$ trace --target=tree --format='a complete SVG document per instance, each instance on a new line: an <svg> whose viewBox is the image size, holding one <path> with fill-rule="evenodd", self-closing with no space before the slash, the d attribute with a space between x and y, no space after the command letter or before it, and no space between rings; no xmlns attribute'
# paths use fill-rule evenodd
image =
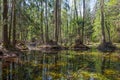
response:
<svg viewBox="0 0 120 80"><path fill-rule="evenodd" d="M44 39L43 26L43 15L44 11L43 6L43 0L41 0L41 21L40 19L41 23L41 29L40 30L41 34L40 34L42 42L44 43Z"/></svg>
<svg viewBox="0 0 120 80"><path fill-rule="evenodd" d="M83 44L84 38L84 33L85 21L85 0L83 0L83 20L82 33L82 40L81 40Z"/></svg>
<svg viewBox="0 0 120 80"><path fill-rule="evenodd" d="M109 32L108 27L109 26L105 25L105 19L104 6L104 0L100 0L100 4L101 16L101 35L102 33L101 37L102 35L102 40L100 45L98 47L99 50L104 52L105 50L105 52L108 51L106 52L110 51L114 51L116 48L112 43L110 39L110 35ZM106 36L105 31L106 33L105 28L106 27L109 39L109 41L106 40ZM106 22L106 24L107 24L107 23Z"/></svg>
<svg viewBox="0 0 120 80"><path fill-rule="evenodd" d="M55 0L55 11L54 9L55 15L55 41L58 42L59 37L60 33L59 35L60 32L61 22L61 1L59 0Z"/></svg>
<svg viewBox="0 0 120 80"><path fill-rule="evenodd" d="M48 0L45 0L45 17L46 15L45 19L46 17L45 25L46 23L45 32L45 43L48 43L49 39L48 32L49 28L48 30Z"/></svg>
<svg viewBox="0 0 120 80"><path fill-rule="evenodd" d="M5 48L9 48L8 34L8 15L7 17L8 13L8 1L7 0L3 0L3 22L4 20L3 27L3 45Z"/></svg>
<svg viewBox="0 0 120 80"><path fill-rule="evenodd" d="M105 34L105 28L104 15L104 0L102 0L100 1L101 13L101 27L102 33L101 31L102 35L102 42L103 44L106 43Z"/></svg>
<svg viewBox="0 0 120 80"><path fill-rule="evenodd" d="M15 49L16 43L16 8L15 3L16 5L16 0L12 0L13 6L13 36L12 34L13 39L12 44Z"/></svg>
<svg viewBox="0 0 120 80"><path fill-rule="evenodd" d="M9 34L8 32L9 40L9 44L11 44L11 39L12 35L11 37L12 32L12 28L13 18L13 1L11 1L11 4L10 2L11 5L10 16L10 20L9 24L10 22L9 27ZM10 6L10 5L9 4L9 6Z"/></svg>

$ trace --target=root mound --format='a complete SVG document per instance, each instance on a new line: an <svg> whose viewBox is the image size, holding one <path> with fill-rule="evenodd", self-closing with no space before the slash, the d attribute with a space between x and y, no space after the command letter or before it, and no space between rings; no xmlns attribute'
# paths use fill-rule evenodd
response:
<svg viewBox="0 0 120 80"><path fill-rule="evenodd" d="M104 42L106 43L102 43L96 48L100 51L105 52L114 52L116 50L116 46L111 43L113 42Z"/></svg>
<svg viewBox="0 0 120 80"><path fill-rule="evenodd" d="M75 44L73 46L74 50L78 50L85 51L90 49L88 46L84 45L80 39L76 39L75 42Z"/></svg>
<svg viewBox="0 0 120 80"><path fill-rule="evenodd" d="M48 43L40 46L41 50L61 50L63 48L59 45L58 45L56 41L50 40Z"/></svg>

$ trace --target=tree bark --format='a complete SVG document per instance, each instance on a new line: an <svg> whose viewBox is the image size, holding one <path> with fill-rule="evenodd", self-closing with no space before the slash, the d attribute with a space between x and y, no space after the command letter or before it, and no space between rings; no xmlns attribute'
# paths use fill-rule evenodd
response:
<svg viewBox="0 0 120 80"><path fill-rule="evenodd" d="M10 15L10 19L9 32L8 36L9 35L8 37L9 39L9 44L11 44L11 37L12 29L12 25L13 15L12 17L13 13L13 4L12 2L11 9Z"/></svg>
<svg viewBox="0 0 120 80"><path fill-rule="evenodd" d="M45 11L46 19L45 23L46 21L45 33L45 41L47 44L49 40L48 31L48 8L47 10L48 6L48 1L46 0L45 5Z"/></svg>
<svg viewBox="0 0 120 80"><path fill-rule="evenodd" d="M14 48L16 44L16 8L15 3L16 5L16 0L12 0L13 2L12 1L13 5L13 41L12 42Z"/></svg>
<svg viewBox="0 0 120 80"><path fill-rule="evenodd" d="M58 32L59 30L58 35L59 36L58 39L60 42L61 40L61 0L59 0L58 11Z"/></svg>
<svg viewBox="0 0 120 80"><path fill-rule="evenodd" d="M15 2L16 4L15 0L12 0L13 4L13 36L12 34L13 38L12 44L14 48L16 44L16 9Z"/></svg>
<svg viewBox="0 0 120 80"><path fill-rule="evenodd" d="M55 13L55 41L58 42L58 5L59 0L58 1L56 0L55 1L55 11L54 9Z"/></svg>
<svg viewBox="0 0 120 80"><path fill-rule="evenodd" d="M41 38L43 43L44 43L44 39L43 26L43 15L44 11L43 6L43 1L41 0L41 9L42 7L41 16Z"/></svg>
<svg viewBox="0 0 120 80"><path fill-rule="evenodd" d="M9 47L8 34L8 25L7 20L8 22L8 15L7 17L8 11L8 1L7 0L3 0L3 19L4 23L3 28L3 47L8 48Z"/></svg>
<svg viewBox="0 0 120 80"><path fill-rule="evenodd" d="M85 21L85 0L83 0L83 20L82 33L82 40L81 40L83 44L84 42L84 33Z"/></svg>
<svg viewBox="0 0 120 80"><path fill-rule="evenodd" d="M102 43L105 43L106 42L105 35L105 29L104 16L104 0L102 0L100 1L101 11L101 24L102 36Z"/></svg>

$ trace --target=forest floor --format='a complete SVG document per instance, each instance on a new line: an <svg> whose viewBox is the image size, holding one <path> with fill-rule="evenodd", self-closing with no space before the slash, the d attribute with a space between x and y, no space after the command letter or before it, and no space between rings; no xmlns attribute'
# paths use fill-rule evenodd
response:
<svg viewBox="0 0 120 80"><path fill-rule="evenodd" d="M3 49L1 45L0 46L0 53L2 51L4 53L8 54L9 53L10 54L15 53L16 54L18 52L32 50L40 50L38 51L44 50L42 51L49 50L47 51L52 50L59 50L57 49L63 50L67 50L69 49L66 47L62 47L56 44L52 45L54 44L50 45L51 44L37 46L31 46L33 45L29 46L28 46L24 44L17 44L17 49L15 50L9 50ZM100 43L91 43L87 45L86 44L87 48L96 49L97 49L97 48ZM120 43L114 43L114 44L117 48L118 51L120 51ZM72 49L70 48L69 48L70 51ZM2 55L1 53L0 56Z"/></svg>
<svg viewBox="0 0 120 80"><path fill-rule="evenodd" d="M23 45L19 46L19 49L17 50L7 50L3 48L2 47L0 44L0 60L1 60L5 61L6 63L4 64L6 65L7 62L8 65L10 62L14 62L18 61L18 56L20 55L21 51L27 50L28 51L30 50L26 47L28 46ZM52 51L46 48L55 48L57 47L55 46L53 47L52 45L52 47L48 45L43 45L45 46L41 45L43 46L41 47L46 49L42 50L41 49L40 47L33 47L32 45L31 50L39 50L42 52L52 53L56 53L55 49L54 51L53 49ZM89 43L91 44L87 45L91 50L91 52L93 48L93 51L98 49L97 48L97 46L101 43ZM120 43L114 43L114 44L117 48L116 52L119 53L120 53L120 47ZM120 54L118 55L120 58ZM21 50L20 51L20 49L21 49ZM64 49L63 48L63 50L64 50ZM70 50L71 50L71 49L70 48Z"/></svg>
<svg viewBox="0 0 120 80"><path fill-rule="evenodd" d="M6 49L1 46L3 45L0 45L0 60L4 60L8 62L10 61L13 60L16 61L14 59L18 57L18 55L22 52L18 49L15 49L10 47L10 49ZM11 59L11 60L10 60L10 59Z"/></svg>
<svg viewBox="0 0 120 80"><path fill-rule="evenodd" d="M99 50L97 49L100 44L101 43L91 43L88 45L87 46L94 50ZM116 52L120 53L120 43L114 43L112 44L116 47L115 52ZM101 50L101 52L102 52L102 51ZM109 52L109 51L108 50L108 52ZM113 50L113 52L114 52L114 51Z"/></svg>

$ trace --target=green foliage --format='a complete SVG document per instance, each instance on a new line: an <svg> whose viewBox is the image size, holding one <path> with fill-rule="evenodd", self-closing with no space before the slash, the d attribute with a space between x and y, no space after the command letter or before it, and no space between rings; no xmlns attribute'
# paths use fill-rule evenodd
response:
<svg viewBox="0 0 120 80"><path fill-rule="evenodd" d="M97 13L94 23L94 28L93 26L94 33L93 31L92 39L93 41L97 41L98 42L101 37L101 31L100 20L100 16L98 11L98 15Z"/></svg>
<svg viewBox="0 0 120 80"><path fill-rule="evenodd" d="M40 40L42 39L42 35L44 39L45 38L46 28L46 16L45 14L47 11L48 27L48 31L49 37L50 39L54 39L55 31L55 0L22 0L18 0L16 4L16 13L17 17L16 24L17 25L16 30L18 37L17 39L22 40L29 40L34 37L35 37ZM71 45L74 41L77 35L82 35L83 21L83 9L82 11L83 4L82 0L76 0L76 6L77 10L75 10L75 6L73 0L69 1L70 0L62 0L61 3L61 22L58 23L61 23L60 31L59 42L61 42L61 43L65 41L66 42L62 44L69 45ZM100 3L99 5L100 0L96 0L95 4L94 6L92 1L91 3L92 0L86 0L85 11L85 19L84 21L85 25L84 30L84 39L86 43L88 39L89 40L95 42L99 42L101 38L101 34L100 13ZM119 0L105 0L104 13L105 11L105 21L107 24L110 31L110 36L112 41L115 42L119 42L120 40L119 36L120 32L118 30L120 27L120 22L119 24L120 18L120 8L119 10L120 5ZM0 38L2 38L2 25L4 21L2 21L2 8L1 6L0 9L0 18L1 16L0 25ZM45 13L45 2L47 1L48 3L48 9ZM108 40L108 35L107 30L105 30L106 37ZM11 21L9 16L8 24L9 25ZM10 14L11 11L9 11L8 16L12 15ZM78 16L76 15L76 11L78 12ZM9 10L10 10L12 9L9 6ZM2 3L2 0L0 2ZM9 0L10 3L11 0ZM90 8L93 7L92 9ZM2 4L0 5L2 6ZM10 6L10 4L8 5ZM42 14L43 12L43 16Z"/></svg>
<svg viewBox="0 0 120 80"><path fill-rule="evenodd" d="M105 4L105 9L104 7L105 16L104 14L105 18L105 25L106 23L110 31L111 36L110 34L112 41L117 42L119 41L119 37L117 36L119 36L117 30L118 25L115 24L117 24L117 20L119 20L120 18L118 18L119 14L119 9L118 8L119 4L118 3L117 4L118 0L109 0L111 1L106 1ZM95 16L94 25L93 30L94 28L93 37L93 41L99 41L101 37L101 29L100 24L101 26L100 21L101 23L100 18L100 12L98 8ZM106 37L108 40L108 35L106 30Z"/></svg>

